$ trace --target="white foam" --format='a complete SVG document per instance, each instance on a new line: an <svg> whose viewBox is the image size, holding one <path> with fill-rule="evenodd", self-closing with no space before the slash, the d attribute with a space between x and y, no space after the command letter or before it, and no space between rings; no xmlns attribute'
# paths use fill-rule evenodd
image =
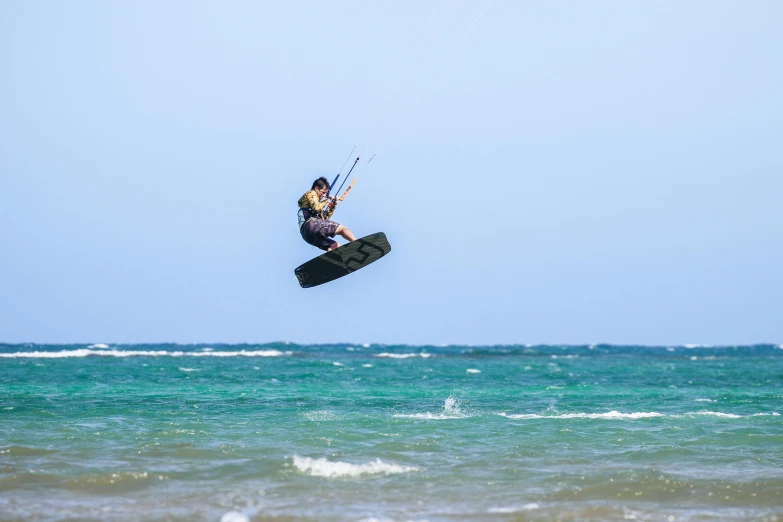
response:
<svg viewBox="0 0 783 522"><path fill-rule="evenodd" d="M177 356L187 356L191 355L197 357L201 356L218 357L236 357L240 356L247 357L275 357L285 355L293 355L292 351L283 352L276 350L242 350L240 351L218 351L197 353L177 352L172 352L172 355Z"/></svg>
<svg viewBox="0 0 783 522"><path fill-rule="evenodd" d="M221 516L220 522L249 522L250 520L248 516L243 513L235 511L231 511Z"/></svg>
<svg viewBox="0 0 783 522"><path fill-rule="evenodd" d="M376 357L380 357L400 359L404 359L408 358L417 357L428 358L433 355L428 353L423 352L419 353L407 353L401 354L389 353L385 352L376 355Z"/></svg>
<svg viewBox="0 0 783 522"><path fill-rule="evenodd" d="M511 419L518 420L541 419L594 419L617 420L631 420L660 417L673 418L681 418L684 416L700 415L705 416L713 416L721 418L736 419L748 417L765 416L776 416L781 415L776 412L762 413L758 413L746 416L730 413L707 411L690 412L682 414L664 414L656 412L645 412L623 413L614 411L603 413L573 413L554 415L528 414L513 414L501 413L498 415Z"/></svg>
<svg viewBox="0 0 783 522"><path fill-rule="evenodd" d="M392 416L398 418L405 418L425 420L443 420L460 418L464 418L466 415L456 415L443 413L435 414L428 412L424 413L408 414L396 414Z"/></svg>
<svg viewBox="0 0 783 522"><path fill-rule="evenodd" d="M344 364L339 362L333 362L333 365L336 366L344 366Z"/></svg>
<svg viewBox="0 0 783 522"><path fill-rule="evenodd" d="M701 415L714 416L719 417L737 419L735 418L740 418L743 416L734 414L718 412L708 411L700 411L692 413L689 414Z"/></svg>
<svg viewBox="0 0 783 522"><path fill-rule="evenodd" d="M101 356L123 357L146 356L195 357L274 357L286 355L292 355L293 352L281 352L277 350L252 350L230 351L196 352L153 350L120 350L114 349L108 350L76 349L74 350L64 350L53 352L36 351L32 352L0 353L0 358L60 358L85 357L94 355Z"/></svg>
<svg viewBox="0 0 783 522"><path fill-rule="evenodd" d="M444 402L444 411L448 413L457 414L461 414L459 401L453 396L449 396Z"/></svg>
<svg viewBox="0 0 783 522"><path fill-rule="evenodd" d="M195 372L202 371L199 369L189 368L179 367L179 370L185 372Z"/></svg>
<svg viewBox="0 0 783 522"><path fill-rule="evenodd" d="M361 345L363 346L361 347L365 348L369 348L371 346L370 343L365 343Z"/></svg>
<svg viewBox="0 0 783 522"><path fill-rule="evenodd" d="M522 506L498 507L489 508L487 513L500 514L510 514L517 513L523 511L527 511L536 510L541 507L536 503L529 503Z"/></svg>
<svg viewBox="0 0 783 522"><path fill-rule="evenodd" d="M293 458L293 465L300 471L316 477L332 478L351 477L357 477L363 475L381 474L388 475L412 472L420 469L416 467L385 463L379 459L361 464L355 464L339 461L333 462L324 458L314 459L307 457L300 457L295 455Z"/></svg>
<svg viewBox="0 0 783 522"><path fill-rule="evenodd" d="M477 369L470 368L466 370L466 373L472 374L476 374L481 373L481 370Z"/></svg>
<svg viewBox="0 0 783 522"><path fill-rule="evenodd" d="M452 396L450 396L444 401L443 412L435 414L429 412L425 413L409 414L395 414L394 417L401 418L409 418L427 420L443 420L447 419L464 418L468 416L460 411L460 405L458 400Z"/></svg>
<svg viewBox="0 0 783 522"><path fill-rule="evenodd" d="M88 345L88 349L107 349L110 347L106 344L100 343L96 344L93 344L89 346Z"/></svg>
<svg viewBox="0 0 783 522"><path fill-rule="evenodd" d="M702 398L699 398L695 399L695 402L712 402L710 403L718 402L714 399Z"/></svg>
<svg viewBox="0 0 783 522"><path fill-rule="evenodd" d="M611 420L630 419L632 420L637 419L659 417L665 417L666 415L656 412L645 412L623 413L614 411L603 413L575 413L555 415L525 414L510 414L502 413L499 415L512 419L573 419L577 418L592 419L604 419Z"/></svg>
<svg viewBox="0 0 783 522"><path fill-rule="evenodd" d="M368 368L372 368L373 366L374 365L367 363L369 364L362 364L362 367Z"/></svg>

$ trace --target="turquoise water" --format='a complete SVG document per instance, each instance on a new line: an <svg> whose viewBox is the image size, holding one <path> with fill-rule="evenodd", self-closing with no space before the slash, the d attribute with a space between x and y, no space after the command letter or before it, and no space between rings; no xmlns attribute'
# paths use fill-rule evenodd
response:
<svg viewBox="0 0 783 522"><path fill-rule="evenodd" d="M0 345L0 520L396 520L462 521L473 520L783 520L783 348L773 345L734 347L506 346L502 347L342 345L314 346L279 343L262 345Z"/></svg>

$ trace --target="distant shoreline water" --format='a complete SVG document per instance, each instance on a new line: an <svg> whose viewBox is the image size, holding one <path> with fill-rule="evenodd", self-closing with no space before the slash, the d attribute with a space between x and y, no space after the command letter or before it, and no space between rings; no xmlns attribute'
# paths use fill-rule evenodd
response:
<svg viewBox="0 0 783 522"><path fill-rule="evenodd" d="M351 352L377 353L381 356L398 357L407 353L437 355L503 355L620 354L655 355L657 350L669 353L693 353L714 351L716 355L751 355L783 349L783 344L763 343L740 345L711 345L701 344L665 345L581 344L553 344L466 345L448 344L433 345L423 344L419 345L372 343L356 344L352 343L300 344L288 342L254 343L122 343L113 344L99 343L0 343L0 356L9 357L16 354L21 357L34 357L38 354L56 354L75 357L94 355L135 356L272 356L316 353L342 349ZM51 357L56 355L39 355Z"/></svg>

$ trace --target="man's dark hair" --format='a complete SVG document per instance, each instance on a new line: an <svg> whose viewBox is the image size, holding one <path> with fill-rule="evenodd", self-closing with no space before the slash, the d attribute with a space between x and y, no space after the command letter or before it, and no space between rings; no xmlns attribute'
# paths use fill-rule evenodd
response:
<svg viewBox="0 0 783 522"><path fill-rule="evenodd" d="M313 182L312 189L316 189L317 186L320 189L326 188L328 189L330 188L330 184L326 178L322 176L317 179Z"/></svg>

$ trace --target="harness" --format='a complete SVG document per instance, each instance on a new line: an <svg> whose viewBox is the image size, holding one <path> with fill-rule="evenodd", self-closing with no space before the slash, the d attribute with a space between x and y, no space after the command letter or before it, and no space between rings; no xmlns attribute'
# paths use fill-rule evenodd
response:
<svg viewBox="0 0 783 522"><path fill-rule="evenodd" d="M322 213L318 213L313 211L309 208L299 208L297 215L298 219L298 225L301 232L305 224L312 219L323 219Z"/></svg>

